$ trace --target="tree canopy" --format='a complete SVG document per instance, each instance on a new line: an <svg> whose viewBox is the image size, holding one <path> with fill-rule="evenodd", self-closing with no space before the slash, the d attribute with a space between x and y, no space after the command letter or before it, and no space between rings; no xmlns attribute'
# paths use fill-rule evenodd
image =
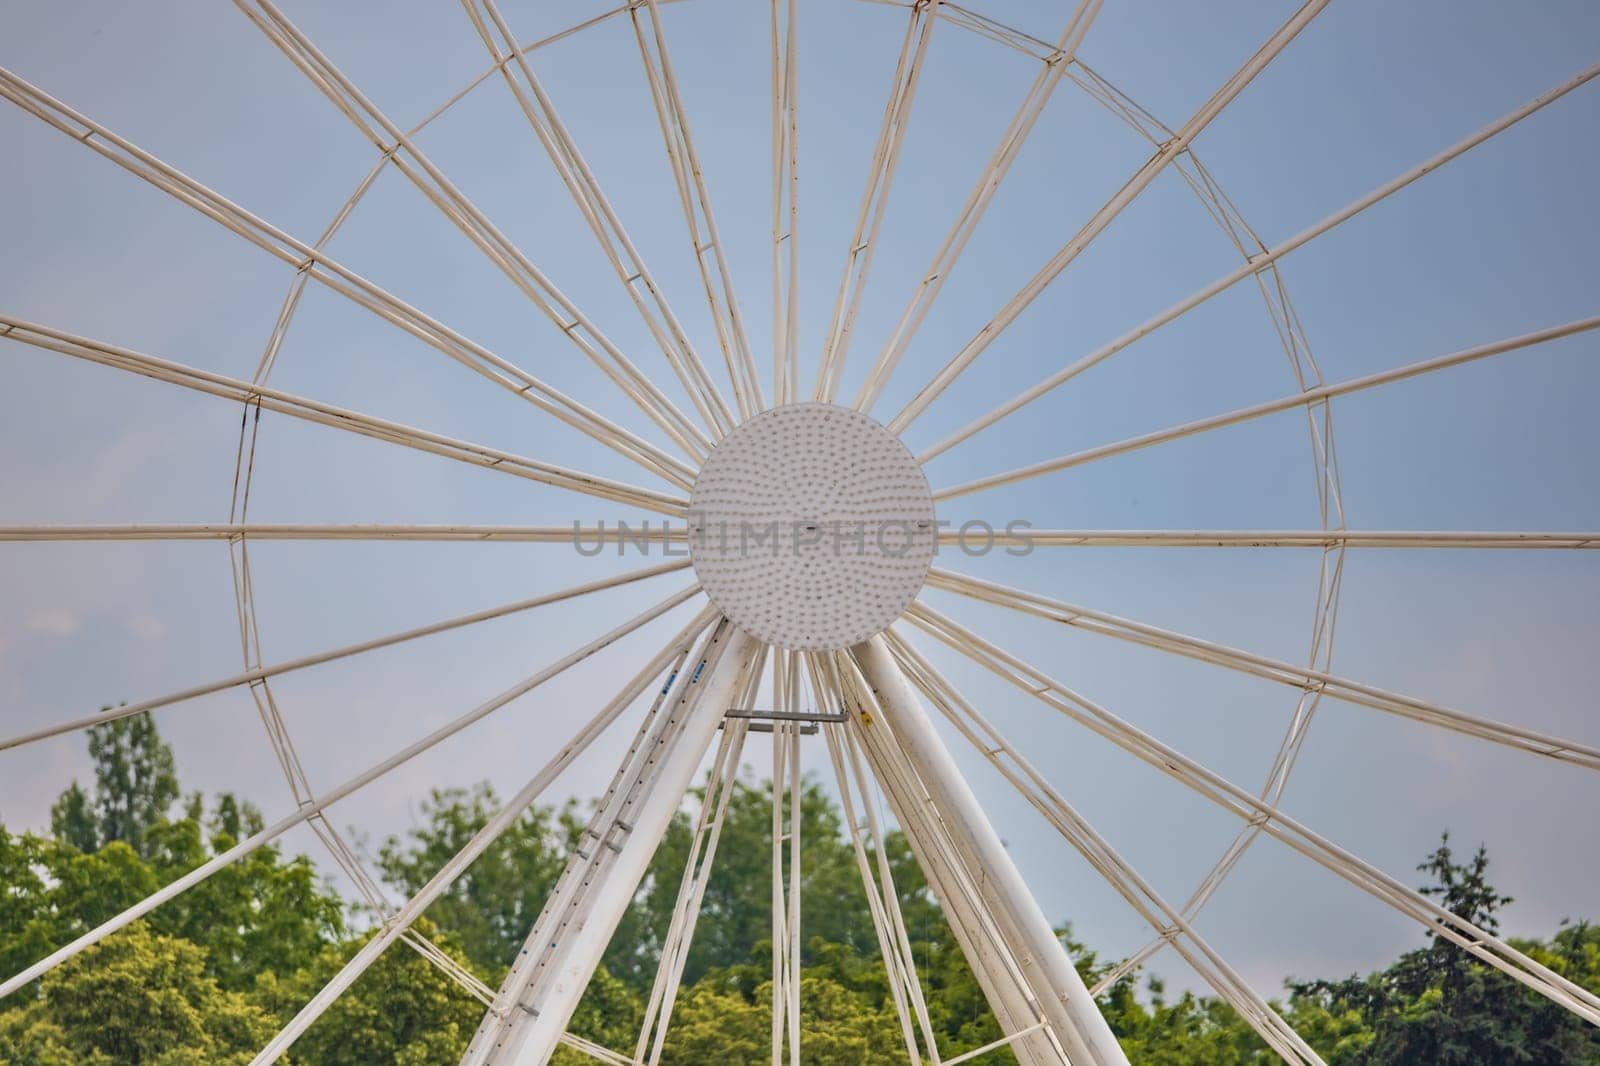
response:
<svg viewBox="0 0 1600 1066"><path fill-rule="evenodd" d="M0 1066L244 1064L371 935L374 915L339 896L309 859L265 846L0 1002ZM261 814L232 795L182 795L172 754L146 714L109 722L90 732L93 786L71 783L54 806L49 834L0 832L0 976L15 973L260 828ZM1420 947L1371 975L1287 981L1280 1010L1332 1066L1440 1063L1600 1064L1600 1032L1463 952L1434 929ZM770 1061L771 784L742 779L735 787L662 1059L671 1066ZM809 1066L876 1066L907 1061L899 1024L842 816L823 788L807 781L801 803L803 1061ZM484 1009L417 952L397 944L297 1041L285 1061L322 1066L455 1063ZM585 821L580 804L531 808L421 918L416 928L477 979L494 988L522 943ZM573 1033L631 1057L692 837L687 813L674 820L570 1028ZM1132 1062L1157 1066L1243 1066L1277 1061L1246 1024L1218 999L1187 993L1171 998L1160 980L1128 978L1108 988L1100 1004ZM941 1054L947 1058L994 1040L1000 1031L902 836L890 832L885 847ZM397 896L412 894L501 804L490 786L433 791L415 828L377 842L371 864ZM1419 867L1426 891L1447 909L1493 931L1509 898L1494 889L1482 847L1462 860L1447 837ZM1546 941L1515 941L1540 964L1600 991L1600 930L1578 921L1565 924ZM1095 953L1062 930L1068 950L1088 978L1105 969ZM566 1066L591 1060L565 1047L556 1059ZM992 1064L1016 1061L1003 1049L973 1061Z"/></svg>

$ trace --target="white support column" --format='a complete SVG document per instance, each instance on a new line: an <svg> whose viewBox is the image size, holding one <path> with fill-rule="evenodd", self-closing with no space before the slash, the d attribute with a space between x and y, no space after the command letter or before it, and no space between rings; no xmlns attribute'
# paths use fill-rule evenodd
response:
<svg viewBox="0 0 1600 1066"><path fill-rule="evenodd" d="M854 646L850 653L867 682L896 741L917 772L941 818L964 853L970 854L983 868L978 887L997 919L1020 939L1014 946L1023 971L1040 1001L1048 1021L1075 1066L1126 1066L1127 1060L1113 1034L936 730L907 678L894 661L882 636Z"/></svg>
<svg viewBox="0 0 1600 1066"><path fill-rule="evenodd" d="M958 845L932 805L910 762L889 731L880 725L885 717L853 663L842 655L838 664L849 672L842 677L856 728L851 749L865 758L895 817L1002 1032L1014 1040L1010 1047L1022 1066L1069 1066L1066 1055L1052 1031L1040 1028L1044 1018L1036 997L1028 986L1005 936L983 904L969 871L973 863L959 854Z"/></svg>
<svg viewBox="0 0 1600 1066"><path fill-rule="evenodd" d="M624 783L597 836L584 838L591 851L573 855L566 873L577 875L567 905L546 907L462 1062L487 1066L542 1066L549 1060L700 764L758 649L757 642L724 620L679 682L671 711L624 767Z"/></svg>

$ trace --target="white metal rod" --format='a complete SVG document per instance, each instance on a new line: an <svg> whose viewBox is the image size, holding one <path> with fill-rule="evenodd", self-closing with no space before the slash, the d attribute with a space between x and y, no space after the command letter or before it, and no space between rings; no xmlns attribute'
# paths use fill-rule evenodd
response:
<svg viewBox="0 0 1600 1066"><path fill-rule="evenodd" d="M542 606L684 569L689 565L686 561L662 565L575 586L566 589L322 652L257 668L219 680L198 685L159 697L113 708L34 731L0 739L0 751L70 732L81 730L230 688L252 684L275 676Z"/></svg>
<svg viewBox="0 0 1600 1066"><path fill-rule="evenodd" d="M770 9L772 167L771 234L772 293L773 313L774 405L795 402L798 392L798 235L799 210L798 195L798 29L796 0L771 0Z"/></svg>
<svg viewBox="0 0 1600 1066"><path fill-rule="evenodd" d="M1079 256L1150 184L1181 153L1326 6L1331 0L1307 0L1195 114L1152 156L1030 280L887 425L892 432L900 434Z"/></svg>
<svg viewBox="0 0 1600 1066"><path fill-rule="evenodd" d="M645 0L646 20L640 20L638 4L632 5L630 16L684 213L689 236L741 420L748 419L764 406L759 378L706 183L660 18L660 0Z"/></svg>
<svg viewBox="0 0 1600 1066"><path fill-rule="evenodd" d="M875 879L863 839L865 828L856 815L848 772L843 755L843 729L837 724L825 724L823 730L835 776L841 811L851 841L879 948L911 1066L921 1066L921 1056L917 1041L917 1023L923 1024L922 1034L934 1066L941 1062L914 968L914 960L903 953L889 908L899 906L892 880ZM878 836L874 832L873 843L881 869L887 860ZM871 797L863 791L860 798L864 809L870 811ZM915 1005L907 1001L915 997Z"/></svg>
<svg viewBox="0 0 1600 1066"><path fill-rule="evenodd" d="M1023 98L928 268L923 272L890 337L874 362L852 405L858 410L870 411L959 260L967 244L1070 63L1101 6L1101 0L1080 0L1068 21L1051 55L1054 61L1039 71Z"/></svg>
<svg viewBox="0 0 1600 1066"><path fill-rule="evenodd" d="M463 0L463 5L492 58L515 60L501 68L506 82L601 247L614 272L712 435L719 436L731 427L731 415L655 279L628 234L528 60L518 52L515 38L493 0ZM498 44L476 9L479 2L500 36ZM709 441L695 433L702 447L709 448ZM520 83L512 70L513 64L523 79ZM646 379L638 384L653 388Z"/></svg>
<svg viewBox="0 0 1600 1066"><path fill-rule="evenodd" d="M1021 529L1013 533L992 527L995 546L1005 548L1060 547L1167 547L1252 548L1275 547L1319 549L1349 548L1526 549L1600 549L1600 531L1461 531L1421 530L1159 530ZM988 543L986 535L974 532L963 535L959 530L942 529L937 537L940 546ZM5 539L4 527L0 527L0 539Z"/></svg>
<svg viewBox="0 0 1600 1066"><path fill-rule="evenodd" d="M1600 314L1559 325L1334 384L1314 387L1288 396L1086 450L944 489L935 494L935 500L944 500L1000 486L1216 429L1410 378L1588 331L1600 327Z"/></svg>
<svg viewBox="0 0 1600 1066"><path fill-rule="evenodd" d="M587 723L573 736L397 912L387 917L379 930L368 941L256 1055L250 1066L262 1066L275 1061L372 965L389 945L406 933L426 908L455 882L477 858L505 833L550 784L618 718L675 657L686 651L707 624L702 617L695 620L654 657Z"/></svg>
<svg viewBox="0 0 1600 1066"><path fill-rule="evenodd" d="M1169 323L1250 275L1262 272L1283 257L1456 158L1600 75L1600 63L1596 63L1466 138L1445 149L1317 223L1273 247L1250 257L1247 262L1104 346L1059 371L919 454L919 462L926 462Z"/></svg>
<svg viewBox="0 0 1600 1066"><path fill-rule="evenodd" d="M700 591L697 584L669 598L562 658L557 662L411 744L316 799L300 805L294 812L242 841L91 930L1 984L1 999L202 881L366 785L435 746L630 633L685 602Z"/></svg>
<svg viewBox="0 0 1600 1066"><path fill-rule="evenodd" d="M801 1066L800 993L802 966L801 939L802 873L801 851L803 814L802 795L803 788L799 723L791 721L787 728L790 814L788 840L789 851L788 896L789 909L787 922L789 974L786 981L788 997L787 1010L787 1026L790 1066ZM788 674L786 710L792 715L800 712L798 668L799 654L792 652L785 657Z"/></svg>
<svg viewBox="0 0 1600 1066"><path fill-rule="evenodd" d="M1317 670L1071 604L946 571L933 570L928 585L1092 632L1232 669L1352 703L1589 769L1600 770L1600 748L1482 717Z"/></svg>
<svg viewBox="0 0 1600 1066"><path fill-rule="evenodd" d="M240 522L220 523L147 523L91 525L32 525L0 526L0 542L149 541L228 540L275 540L446 541L580 544L586 547L598 544L623 544L639 541L653 543L676 543L688 540L687 526L671 526L665 520L654 526L647 521L638 525L554 526L345 524Z"/></svg>
<svg viewBox="0 0 1600 1066"><path fill-rule="evenodd" d="M673 921L664 942L662 956L632 1062L643 1064L653 1024L655 1037L649 1045L649 1066L658 1066L705 894L731 797L737 786L741 757L748 730L748 722L724 721L724 742L708 778L695 837L695 851L687 864ZM767 653L765 648L759 650L740 698L747 705L756 698Z"/></svg>
<svg viewBox="0 0 1600 1066"><path fill-rule="evenodd" d="M832 403L848 351L854 323L868 280L881 224L885 215L901 149L925 63L940 0L912 6L894 74L853 232L848 243L844 268L820 360L813 400Z"/></svg>
<svg viewBox="0 0 1600 1066"><path fill-rule="evenodd" d="M1040 1000L1029 986L1012 946L1021 940L1004 932L976 882L984 874L974 855L964 851L934 807L907 756L887 729L878 727L883 713L857 665L844 653L835 653L830 660L832 677L838 678L851 714L849 736L853 761L858 750L869 764L897 820L1002 1031L1013 1034L1045 1019ZM1066 1066L1067 1053L1049 1025L1019 1040L1012 1048L1023 1066Z"/></svg>
<svg viewBox="0 0 1600 1066"><path fill-rule="evenodd" d="M938 639L1080 724L1163 772L1238 817L1270 835L1533 990L1593 1024L1600 1025L1600 998L1487 932L1310 830L1275 806L1261 800L1128 723L1078 693L919 602L904 616Z"/></svg>
<svg viewBox="0 0 1600 1066"><path fill-rule="evenodd" d="M290 393L208 371L0 314L0 337L244 403L257 404L266 409L468 463L617 502L628 503L666 514L682 514L686 499L644 489L316 401Z"/></svg>
<svg viewBox="0 0 1600 1066"><path fill-rule="evenodd" d="M1126 1056L1018 871L910 685L880 636L852 647L850 653L873 692L897 742L908 756L947 826L975 856L985 874L984 896L1007 916L1025 942L1017 945L1023 967L1046 1009L1046 1015L1075 1065L1127 1064Z"/></svg>
<svg viewBox="0 0 1600 1066"><path fill-rule="evenodd" d="M1090 825L1019 751L1009 743L931 664L893 631L885 637L908 676L969 742L1044 817L1164 940L1171 940L1175 949L1204 981L1292 1066L1326 1066L1317 1054L1194 929L1186 916L1168 904L1140 874Z"/></svg>
<svg viewBox="0 0 1600 1066"><path fill-rule="evenodd" d="M944 1066L955 1066L1002 1047L1007 1047L1019 1040L1043 1028L1047 1023L1042 1022L1003 1036L993 1041L944 1061Z"/></svg>
<svg viewBox="0 0 1600 1066"><path fill-rule="evenodd" d="M700 459L707 444L694 427L550 280L416 147L406 132L388 119L323 53L268 0L235 0L236 6L274 43L385 156L448 218L590 359L692 458ZM589 339L578 336L580 327Z"/></svg>
<svg viewBox="0 0 1600 1066"><path fill-rule="evenodd" d="M624 912L630 904L658 844L692 780L758 649L754 639L726 623L712 639L722 645L710 651L700 667L681 679L674 716L677 720L673 743L658 758L632 822L604 874L587 888L590 896L581 925L566 934L547 979L537 988L530 1015L507 1003L519 1016L519 1024L502 1035L496 1060L506 1066L542 1066L548 1060Z"/></svg>
<svg viewBox="0 0 1600 1066"><path fill-rule="evenodd" d="M375 285L321 251L301 242L0 66L0 95L55 129L210 218L284 262L310 276L466 366L610 448L687 488L694 473L689 467L497 355Z"/></svg>

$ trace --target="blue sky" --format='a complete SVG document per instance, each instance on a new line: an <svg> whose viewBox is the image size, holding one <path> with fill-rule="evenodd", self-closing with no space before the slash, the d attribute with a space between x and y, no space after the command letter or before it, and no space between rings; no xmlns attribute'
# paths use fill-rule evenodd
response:
<svg viewBox="0 0 1600 1066"><path fill-rule="evenodd" d="M1283 262L1283 274L1329 382L1596 313L1600 90L1592 83ZM1284 238L1593 62L1600 12L1590 4L1387 3L1335 2L1194 144L1200 156L1268 243ZM314 238L371 164L371 147L230 5L3 4L0 63L300 237ZM290 276L280 263L9 106L0 110L0 304L7 312L239 377L253 371ZM1600 474L1589 457L1600 344L1591 334L1342 400L1334 406L1346 508L1352 528L1600 529ZM1284 803L1299 818L1406 880L1442 829L1490 847L1512 934L1547 934L1562 917L1597 916L1595 782L1579 771L1326 702ZM1358 551L1348 559L1333 668L1342 674L1592 743L1600 575L1588 553ZM237 671L239 654L222 545L7 545L0 555L0 704L8 733ZM226 517L240 412L220 401L12 344L0 349L0 522L218 521ZM680 586L668 579L284 678L275 687L316 784L331 785ZM1285 393L1295 384L1256 293L1241 285L929 466L935 488ZM252 551L267 658L280 659L638 566L553 545L271 544ZM920 448L1233 267L1236 256L1176 174L1164 174L905 435ZM1304 418L1291 413L953 502L940 517L1102 528L1311 528L1318 521ZM1148 149L1077 89L1062 85L875 413L889 417L1142 162ZM1062 549L945 564L1262 653L1302 659L1308 642L1318 560L1300 551ZM312 287L272 379L278 387L629 481L648 477L344 300ZM1026 58L945 24L935 33L844 383L852 394L1035 71ZM271 415L264 419L251 511L258 521L560 523L619 517L609 505ZM808 381L836 287L905 15L894 8L837 0L801 4L802 338ZM1290 690L933 595L930 601L1245 786L1258 785L1294 702ZM330 251L367 276L635 430L643 419L397 172L383 175ZM763 4L693 0L662 15L761 367L768 366L766 19ZM490 80L424 133L418 144L666 390L676 387L502 83ZM715 350L631 34L615 21L537 53L534 66L702 353ZM1224 814L937 650L933 657L1163 893L1181 901L1234 831ZM1419 940L1408 922L1270 841L1260 842L1206 912L1199 926L1257 985L1375 966ZM406 827L427 787L492 779L507 794L685 617L680 613L339 806L336 819L374 837ZM1165 4L1109 0L1080 50L1084 60L1170 125L1179 125L1293 10L1283 3ZM391 118L412 125L488 65L471 25L452 5L292 4L285 10ZM1110 956L1142 943L1140 923L995 776L957 752L1046 908ZM159 712L189 786L241 791L271 813L289 802L246 695L236 691ZM0 815L9 826L42 825L52 799L86 764L78 737L0 754ZM579 21L601 4L504 4L525 41ZM560 781L562 795L595 793L626 742L609 736ZM1005 0L982 9L1045 38L1059 34L1059 4Z"/></svg>

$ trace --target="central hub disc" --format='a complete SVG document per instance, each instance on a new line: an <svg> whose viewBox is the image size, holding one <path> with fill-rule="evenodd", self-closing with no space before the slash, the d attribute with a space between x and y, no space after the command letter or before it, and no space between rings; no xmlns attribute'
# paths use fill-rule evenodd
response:
<svg viewBox="0 0 1600 1066"><path fill-rule="evenodd" d="M713 602L735 625L766 643L790 650L841 650L881 632L904 612L923 585L934 554L936 532L932 494L920 466L900 440L863 413L826 403L784 405L753 416L718 442L699 473L692 492L689 515L690 553L698 579Z"/></svg>

